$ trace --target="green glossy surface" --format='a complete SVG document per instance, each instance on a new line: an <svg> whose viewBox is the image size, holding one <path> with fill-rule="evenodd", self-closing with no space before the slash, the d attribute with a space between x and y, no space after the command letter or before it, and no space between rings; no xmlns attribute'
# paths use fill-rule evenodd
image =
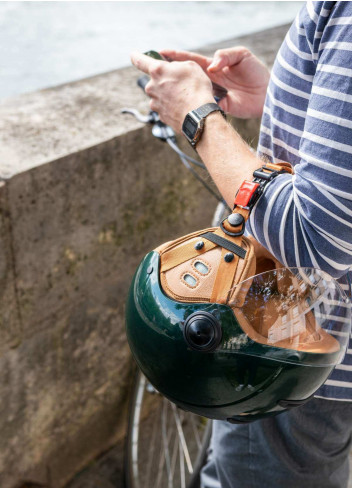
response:
<svg viewBox="0 0 352 489"><path fill-rule="evenodd" d="M159 53L157 51L151 50L144 53L144 54L158 60L164 60L163 56Z"/></svg>
<svg viewBox="0 0 352 489"><path fill-rule="evenodd" d="M145 257L137 271L132 283L126 307L127 336L131 349L140 368L157 390L183 408L210 417L221 419L246 412L256 414L283 409L276 405L280 399L306 399L323 383L331 371L332 366L318 367L309 367L298 364L288 363L294 354L297 363L297 352L258 344L247 339L228 306L219 304L201 304L179 303L166 296L160 288L159 277L159 254L152 251ZM191 313L204 310L211 313L220 320L223 332L222 342L218 350L211 353L196 352L187 347L183 334L183 323ZM305 354L304 361L313 361ZM149 268L154 270L150 273L146 273Z"/></svg>

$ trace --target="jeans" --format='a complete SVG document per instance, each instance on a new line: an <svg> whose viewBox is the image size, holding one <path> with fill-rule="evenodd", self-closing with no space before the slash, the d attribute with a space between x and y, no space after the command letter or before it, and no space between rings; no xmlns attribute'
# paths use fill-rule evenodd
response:
<svg viewBox="0 0 352 489"><path fill-rule="evenodd" d="M347 487L349 472L349 458L352 430L352 402L333 401L315 398L307 403L277 416L247 424L234 425L224 421L214 421L208 460L201 473L201 487L256 487L297 487Z"/></svg>

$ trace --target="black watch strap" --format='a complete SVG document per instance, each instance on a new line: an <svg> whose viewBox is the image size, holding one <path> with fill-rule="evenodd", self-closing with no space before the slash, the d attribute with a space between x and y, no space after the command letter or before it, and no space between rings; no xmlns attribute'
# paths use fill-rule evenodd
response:
<svg viewBox="0 0 352 489"><path fill-rule="evenodd" d="M214 111L220 111L225 118L225 114L218 104L214 103L207 103L192 111L198 115L200 119L204 118Z"/></svg>

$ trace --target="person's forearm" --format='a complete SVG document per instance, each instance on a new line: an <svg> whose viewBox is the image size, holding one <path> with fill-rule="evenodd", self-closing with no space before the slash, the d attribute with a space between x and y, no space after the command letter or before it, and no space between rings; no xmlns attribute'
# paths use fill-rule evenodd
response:
<svg viewBox="0 0 352 489"><path fill-rule="evenodd" d="M249 148L238 133L227 123L219 112L215 112L207 117L205 124L205 128L201 138L197 145L197 152L206 166L208 171L228 205L232 208L237 190L245 179L252 180L254 171L260 167L263 163Z"/></svg>

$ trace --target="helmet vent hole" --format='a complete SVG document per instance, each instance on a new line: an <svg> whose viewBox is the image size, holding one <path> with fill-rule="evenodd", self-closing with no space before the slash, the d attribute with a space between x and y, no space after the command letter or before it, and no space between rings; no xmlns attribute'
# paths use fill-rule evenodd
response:
<svg viewBox="0 0 352 489"><path fill-rule="evenodd" d="M189 274L185 274L183 277L183 278L187 285L188 285L193 288L197 285L197 279L191 275Z"/></svg>
<svg viewBox="0 0 352 489"><path fill-rule="evenodd" d="M200 274L205 275L209 272L209 268L202 262L201 261L197 261L194 263L194 267Z"/></svg>

